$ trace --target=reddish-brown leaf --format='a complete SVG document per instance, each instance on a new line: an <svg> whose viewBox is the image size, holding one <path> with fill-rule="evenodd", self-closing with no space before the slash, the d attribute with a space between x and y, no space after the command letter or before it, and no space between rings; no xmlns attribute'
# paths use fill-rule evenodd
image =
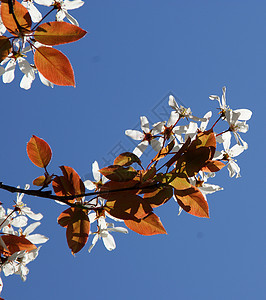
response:
<svg viewBox="0 0 266 300"><path fill-rule="evenodd" d="M148 215L152 210L152 208L150 204L141 197L137 195L123 192L124 193L115 193L115 195L111 194L109 194L109 200L107 200L104 208L108 213L117 218L125 220L129 219L134 220L141 219Z"/></svg>
<svg viewBox="0 0 266 300"><path fill-rule="evenodd" d="M216 172L222 169L226 164L222 163L224 162L213 160L209 160L207 163L201 170L205 172Z"/></svg>
<svg viewBox="0 0 266 300"><path fill-rule="evenodd" d="M191 144L188 150L188 151L192 151L199 148L206 147L210 149L210 159L212 159L216 149L216 139L212 129L210 129L210 130L202 132L201 132L198 134L197 134L196 138Z"/></svg>
<svg viewBox="0 0 266 300"><path fill-rule="evenodd" d="M61 213L57 220L59 225L67 228L66 232L67 240L68 245L72 252L72 254L79 252L83 248L87 242L89 234L90 228L90 224L89 219L87 215L87 211L80 208L75 207L75 208L71 207Z"/></svg>
<svg viewBox="0 0 266 300"><path fill-rule="evenodd" d="M125 166L129 166L134 163L138 163L140 166L141 162L140 159L134 154L130 152L126 152L119 155L119 156L115 158L114 163L114 165Z"/></svg>
<svg viewBox="0 0 266 300"><path fill-rule="evenodd" d="M9 254L12 255L13 253L24 250L30 251L36 249L37 247L24 237L23 236L19 236L8 234L4 235L2 235L2 239L7 247L7 248L9 251L8 255ZM0 246L0 251L5 252L6 252L6 250Z"/></svg>
<svg viewBox="0 0 266 300"><path fill-rule="evenodd" d="M11 50L11 44L9 40L6 36L0 36L0 62L4 60L7 57Z"/></svg>
<svg viewBox="0 0 266 300"><path fill-rule="evenodd" d="M46 45L58 45L73 42L78 40L82 38L87 32L79 27L72 24L65 22L61 22L56 21L52 22L44 23L37 27L34 34L34 38L39 42Z"/></svg>
<svg viewBox="0 0 266 300"><path fill-rule="evenodd" d="M126 226L132 230L142 235L149 236L159 234L167 234L167 233L161 222L159 217L155 214L154 213L150 213L149 215L139 221L127 220L124 221Z"/></svg>
<svg viewBox="0 0 266 300"><path fill-rule="evenodd" d="M123 182L129 181L133 179L137 174L137 171L132 167L125 167L117 165L111 165L111 166L100 169L99 172L110 180L114 181Z"/></svg>
<svg viewBox="0 0 266 300"><path fill-rule="evenodd" d="M38 186L43 186L45 184L46 178L43 174L42 176L40 176L37 178L33 180L33 185Z"/></svg>
<svg viewBox="0 0 266 300"><path fill-rule="evenodd" d="M155 190L156 191L146 192L143 197L151 206L153 208L157 207L165 203L170 199L172 198L173 194L173 188L168 186L164 187L160 187Z"/></svg>
<svg viewBox="0 0 266 300"><path fill-rule="evenodd" d="M53 83L57 85L68 86L75 86L74 72L70 63L67 57L61 52L53 48L49 47L43 47L43 46L36 49L34 56L34 61L37 68L42 75L48 80Z"/></svg>
<svg viewBox="0 0 266 300"><path fill-rule="evenodd" d="M18 35L20 33L29 33L31 28L32 21L28 11L22 4L15 0L13 3L14 13L19 25L21 25L19 29L18 26L15 21L13 16L9 13L9 9L8 0L2 0L1 3L1 16L3 23L9 32L14 35Z"/></svg>
<svg viewBox="0 0 266 300"><path fill-rule="evenodd" d="M63 176L58 176L53 180L52 185L55 193L59 196L66 196L84 194L85 192L85 187L80 177L74 169L70 167L66 166L60 166L60 168L63 174ZM81 201L81 198L77 198L77 201ZM74 202L74 198L73 200L67 200L70 202Z"/></svg>
<svg viewBox="0 0 266 300"><path fill-rule="evenodd" d="M50 147L48 143L42 139L34 135L33 135L29 142L27 144L27 152L28 156L32 162L32 163L41 168L45 168L49 163L51 159L52 155L52 152Z"/></svg>
<svg viewBox="0 0 266 300"><path fill-rule="evenodd" d="M195 187L188 182L186 177L181 177L179 176L183 174L178 175L176 174L172 174L172 177L168 184L174 187L174 194L176 198L179 205L187 212L195 216L209 218L209 209L208 204L205 198L198 188Z"/></svg>
<svg viewBox="0 0 266 300"><path fill-rule="evenodd" d="M156 161L157 161L165 157L173 148L175 144L175 140L172 140L167 146L161 149L158 153L152 160L153 162Z"/></svg>

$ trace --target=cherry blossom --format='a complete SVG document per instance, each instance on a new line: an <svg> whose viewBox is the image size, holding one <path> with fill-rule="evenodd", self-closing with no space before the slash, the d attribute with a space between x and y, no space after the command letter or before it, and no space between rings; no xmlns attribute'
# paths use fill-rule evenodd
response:
<svg viewBox="0 0 266 300"><path fill-rule="evenodd" d="M76 9L80 7L84 4L84 1L78 0L71 0L73 1L67 0L35 0L35 2L41 5L48 6L53 6L57 9L56 20L59 21L63 21L63 20L65 17L73 24L77 26L79 26L78 21L72 16L68 13L68 10L71 10Z"/></svg>
<svg viewBox="0 0 266 300"><path fill-rule="evenodd" d="M128 233L127 229L123 227L114 227L114 223L107 223L104 216L102 216L97 219L98 225L98 231L90 234L95 234L94 238L93 238L91 246L90 246L88 251L91 252L92 248L94 247L98 240L102 238L104 245L108 251L113 251L116 247L115 241L113 237L110 233L111 230L111 232L115 232Z"/></svg>
<svg viewBox="0 0 266 300"><path fill-rule="evenodd" d="M233 178L236 174L236 178L240 177L240 168L237 164L235 159L232 158L235 157L239 155L245 150L244 146L237 144L230 148L231 139L231 135L230 132L227 132L223 134L223 138L224 142L223 141L224 150L220 151L216 151L214 155L214 159L219 160L219 159L226 160L228 161L227 166L229 172L229 176Z"/></svg>
<svg viewBox="0 0 266 300"><path fill-rule="evenodd" d="M150 144L155 151L158 152L162 147L163 143L163 139L159 137L159 140L156 139L157 135L161 133L164 129L164 122L159 122L153 125L153 127L150 131L149 127L149 123L148 119L144 116L140 116L140 120L142 132L141 132L137 130L127 130L126 129L125 134L135 140L139 140L141 141L138 145L133 151L133 153L139 157L141 156L148 146Z"/></svg>
<svg viewBox="0 0 266 300"><path fill-rule="evenodd" d="M30 15L33 22L36 23L40 22L42 19L42 15L39 10L35 7L33 0L24 0L20 3L26 8L27 8L28 11Z"/></svg>

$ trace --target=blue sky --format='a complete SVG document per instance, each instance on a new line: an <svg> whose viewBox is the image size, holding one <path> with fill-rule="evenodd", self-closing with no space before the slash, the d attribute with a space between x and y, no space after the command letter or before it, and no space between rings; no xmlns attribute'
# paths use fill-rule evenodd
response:
<svg viewBox="0 0 266 300"><path fill-rule="evenodd" d="M199 117L209 110L216 111L217 104L207 99L210 94L221 95L223 85L227 86L227 101L232 109L247 108L253 111L252 119L248 122L251 129L242 137L249 143L249 149L238 157L242 178L230 179L227 170L222 170L213 182L224 187L224 191L218 192L208 197L211 218L207 220L194 217L184 213L177 217L178 207L173 200L156 210L169 234L145 238L131 231L128 235L114 233L117 249L109 253L100 241L89 255L86 247L74 258L67 247L64 229L55 222L63 207L48 200L27 197L23 198L33 210L44 215L42 224L36 231L50 237L49 242L43 245L38 258L28 265L30 272L24 284L18 276L2 277L4 282L2 297L9 300L18 299L139 299L180 299L185 300L262 299L266 298L265 274L266 270L265 201L265 157L265 100L266 90L265 53L266 5L264 1L191 1L123 0L87 1L83 7L73 12L81 27L90 33L77 43L57 47L69 57L75 72L76 88L64 87L47 88L36 80L29 92L18 88L21 76L17 69L15 82L4 85L1 81L1 136L0 167L1 181L10 185L25 185L41 174L40 170L29 161L26 154L26 143L33 134L45 139L54 151L50 171L59 173L58 165L72 166L82 177L90 177L92 163L97 160L102 168L118 144L130 152L134 146L123 133L127 129L131 129L139 123L139 116L146 115L154 122L161 121L166 96L172 92ZM5 207L11 207L16 196L0 191L1 200Z"/></svg>

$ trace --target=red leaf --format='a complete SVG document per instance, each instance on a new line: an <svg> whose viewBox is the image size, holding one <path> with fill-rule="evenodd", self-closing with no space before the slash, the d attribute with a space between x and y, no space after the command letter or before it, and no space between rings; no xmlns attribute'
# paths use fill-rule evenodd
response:
<svg viewBox="0 0 266 300"><path fill-rule="evenodd" d="M24 250L30 251L36 249L37 247L24 237L23 236L19 236L8 234L2 236L2 239L7 247L9 251L10 256L11 255L16 252ZM0 246L0 250L3 252L6 252L6 250Z"/></svg>
<svg viewBox="0 0 266 300"><path fill-rule="evenodd" d="M49 47L40 47L36 49L34 56L34 61L37 68L42 75L48 80L53 83L57 85L68 86L75 86L74 72L70 63L67 57L61 52L53 48Z"/></svg>
<svg viewBox="0 0 266 300"><path fill-rule="evenodd" d="M11 50L11 44L8 38L4 36L0 36L0 62L4 60L7 57Z"/></svg>
<svg viewBox="0 0 266 300"><path fill-rule="evenodd" d="M52 155L52 152L50 147L48 143L42 139L34 135L33 135L29 142L27 144L27 153L29 158L32 162L32 163L41 168L45 168L49 163L51 159Z"/></svg>
<svg viewBox="0 0 266 300"><path fill-rule="evenodd" d="M13 16L9 13L9 9L8 0L2 0L1 3L1 15L3 23L9 32L14 35L19 35L19 33L29 33L31 28L32 21L28 11L22 4L17 1L13 1L14 14L20 26L20 28L18 28Z"/></svg>
<svg viewBox="0 0 266 300"><path fill-rule="evenodd" d="M167 233L161 222L159 217L155 214L154 213L150 213L149 215L139 221L127 220L124 221L126 226L132 230L142 235L148 236L152 235L161 234L167 234Z"/></svg>
<svg viewBox="0 0 266 300"><path fill-rule="evenodd" d="M66 22L60 22L56 21L54 22L50 22L42 24L36 28L34 35L34 38L39 42L46 45L58 45L73 42L78 40L82 38L86 33L86 31L77 26L71 24Z"/></svg>
<svg viewBox="0 0 266 300"><path fill-rule="evenodd" d="M83 183L83 182L78 174L73 168L66 166L61 166L60 168L63 174L63 176L58 176L53 180L52 185L55 193L59 196L66 196L84 194L85 192L85 187ZM68 200L70 203L74 202L74 198L73 200ZM81 198L77 198L77 201L81 201Z"/></svg>

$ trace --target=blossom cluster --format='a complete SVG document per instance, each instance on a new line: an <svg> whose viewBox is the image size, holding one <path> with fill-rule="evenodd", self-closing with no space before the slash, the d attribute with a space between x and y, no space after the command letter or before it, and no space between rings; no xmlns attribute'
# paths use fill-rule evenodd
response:
<svg viewBox="0 0 266 300"><path fill-rule="evenodd" d="M13 209L9 209L5 210L1 204L0 209L0 228L1 232L0 241L0 269L6 277L15 274L19 275L24 282L29 271L27 264L35 259L38 255L40 248L35 246L36 245L44 243L48 241L47 237L41 234L36 233L32 234L35 229L41 224L40 221L44 216L40 213L34 213L22 200L24 193L17 193L17 198ZM2 291L3 285L2 279L0 277L0 292ZM35 222L28 224L29 218ZM26 191L30 187L28 184L25 187Z"/></svg>
<svg viewBox="0 0 266 300"><path fill-rule="evenodd" d="M30 52L34 55L41 46L50 47L54 44L43 42L44 43L38 42L34 33L38 28L39 25L49 14L56 10L55 21L60 22L67 19L72 25L79 26L78 22L68 11L81 7L85 3L80 0L24 0L20 3L16 1L14 3L15 6L23 6L27 10L23 14L15 9L14 12L14 16L18 19L18 23L26 20L26 25L19 27L14 26L10 28L8 27L10 23L14 22L11 15L7 15L6 8L4 13L3 10L3 2L0 8L0 29L0 43L1 47L0 56L0 75L2 78L3 83L11 83L15 77L15 69L17 64L23 75L20 83L20 87L26 90L30 89L37 73L41 82L48 87L54 87L54 84L60 84L55 81L43 71L40 71L34 59L34 63L29 61L27 56ZM50 7L50 11L43 17L42 14L34 4ZM8 31L12 36L8 38L3 35ZM32 28L31 27L31 23L36 23ZM73 85L71 84L61 84L62 85ZM60 36L60 31L58 31L58 36ZM49 68L54 67L50 65ZM64 41L65 43L70 41ZM56 42L58 45L60 42Z"/></svg>

